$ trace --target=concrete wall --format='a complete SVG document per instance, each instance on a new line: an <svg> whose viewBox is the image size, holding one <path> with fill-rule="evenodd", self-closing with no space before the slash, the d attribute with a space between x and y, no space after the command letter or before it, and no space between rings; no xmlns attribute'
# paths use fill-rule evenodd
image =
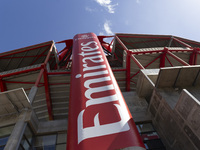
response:
<svg viewBox="0 0 200 150"><path fill-rule="evenodd" d="M178 99L174 108L170 107L169 102L167 102L166 97L167 94L163 95L158 89L156 91L156 88L153 92L148 111L152 114L152 121L163 142L166 146L167 149L172 150L198 150L200 147L200 105L199 101L195 98L186 90L182 90L179 99Z"/></svg>
<svg viewBox="0 0 200 150"><path fill-rule="evenodd" d="M137 84L136 91L139 97L144 97L149 104L150 100L153 90L154 89L156 80L157 80L159 69L143 69L145 70L141 70L140 73Z"/></svg>
<svg viewBox="0 0 200 150"><path fill-rule="evenodd" d="M140 98L136 93L137 92L132 91L130 92L122 92L123 95L126 102L126 104L127 104L131 114L132 114L133 120L134 118L135 123L146 122L151 122L151 118L149 113L147 112L148 104L144 98Z"/></svg>

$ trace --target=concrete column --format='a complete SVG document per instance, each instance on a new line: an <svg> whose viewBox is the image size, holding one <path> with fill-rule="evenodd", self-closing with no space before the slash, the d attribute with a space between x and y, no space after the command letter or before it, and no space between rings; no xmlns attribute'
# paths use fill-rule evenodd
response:
<svg viewBox="0 0 200 150"><path fill-rule="evenodd" d="M37 86L33 86L30 91L28 96L30 103L31 105L36 95L38 88Z"/></svg>
<svg viewBox="0 0 200 150"><path fill-rule="evenodd" d="M27 125L27 123L25 121L26 116L26 112L22 112L22 114L20 114L18 120L15 125L11 134L4 149L5 150L16 150L18 149L23 135L26 127Z"/></svg>

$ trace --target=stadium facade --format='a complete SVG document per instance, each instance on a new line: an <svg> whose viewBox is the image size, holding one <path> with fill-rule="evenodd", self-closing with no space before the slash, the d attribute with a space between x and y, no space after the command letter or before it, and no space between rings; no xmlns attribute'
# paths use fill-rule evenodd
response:
<svg viewBox="0 0 200 150"><path fill-rule="evenodd" d="M40 150L45 149L52 150L79 149L77 150L111 149L140 150L149 149L185 150L192 149L196 150L200 149L200 43L195 41L179 37L168 35L121 34L116 34L113 36L97 36L93 33L77 34L73 39L57 42L51 41L15 50L0 53L0 149L12 150L31 149ZM58 52L55 45L65 44L64 49Z"/></svg>

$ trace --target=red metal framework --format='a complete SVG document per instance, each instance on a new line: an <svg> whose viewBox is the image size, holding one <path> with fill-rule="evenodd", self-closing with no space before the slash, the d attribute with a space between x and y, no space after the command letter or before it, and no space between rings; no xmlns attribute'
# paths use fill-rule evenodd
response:
<svg viewBox="0 0 200 150"><path fill-rule="evenodd" d="M140 69L151 68L157 68L181 65L185 66L192 65L198 65L200 64L199 53L199 48L193 47L189 44L194 44L198 45L198 43L193 41L188 40L177 37L170 36L148 35L142 35L116 34L115 37L115 53L119 53L118 57L122 56L123 51L126 51L126 90L129 91L130 89L130 82L132 82L136 84L137 83L131 79L135 78L139 73ZM131 74L131 69L130 56L135 64L138 66L138 71L137 71L133 74ZM144 65L144 60L142 60L142 56L147 57L145 56L149 56L149 64L145 64ZM160 58L159 66L155 63ZM150 57L155 57L152 61ZM154 55L159 53L159 56ZM187 57L187 59L185 58L180 58L183 57ZM146 61L148 61L148 57L147 59ZM164 44L166 45L161 45Z"/></svg>
<svg viewBox="0 0 200 150"><path fill-rule="evenodd" d="M39 45L29 47L22 49L16 50L9 52L4 53L0 55L0 60L6 59L10 62L11 61L16 61L17 64L19 64L18 62L26 61L25 59L30 57L34 59L33 60L31 64L25 64L26 68L22 69L18 68L19 66L20 65L14 66L14 63L13 65L13 71L4 71L4 73L0 75L1 81L0 79L0 84L1 92L8 90L7 88L7 84L16 84L29 85L30 88L24 89L29 91L34 84L37 87L45 86L46 100L49 117L50 120L54 119L53 118L51 104L51 100L49 91L49 87L47 69L47 63L49 62L50 58L54 57L54 55L52 55L52 50L54 46L54 43L50 42L47 43L49 44L44 43ZM14 82L12 78L15 77L19 77L23 75L23 76L27 74L37 73L38 72L39 73L37 78L36 78L35 82L26 82L14 80ZM44 61L41 65L39 64L35 66L31 67L28 66L35 65L35 64L40 57L45 57L41 59L44 60ZM35 53L38 53L43 48L44 48L40 54L29 55L30 50L31 51L38 51ZM41 83L42 76L44 81L42 82ZM19 56L15 57L16 53ZM8 79L12 79L11 81Z"/></svg>
<svg viewBox="0 0 200 150"><path fill-rule="evenodd" d="M98 43L97 45L102 50L97 52L91 51L92 52L87 51L89 46L95 46L95 43L89 44L83 42L83 46L85 44L86 53L81 53L76 49L81 48L74 45L75 41L71 39L58 42L55 44L65 43L65 48L59 52L55 49L55 45L52 41L4 53L0 54L0 86L1 92L13 89L11 88L19 88L23 87L28 94L33 87L37 87L39 92L37 101L45 101L45 105L40 107L44 109L46 106L47 120L61 119L55 115L57 110L53 107L57 105L57 100L61 101L59 105L66 113L68 108L60 105L63 104L68 105L67 89L71 86L70 79L64 80L59 78L66 78L72 76L73 80L78 75L77 78L82 75L85 75L84 81L94 76L93 72L89 72L93 69L85 71L88 73L82 72L84 74L76 74L72 73L71 68L77 71L83 66L87 66L93 62L102 60L97 57L101 52L103 60L109 62L101 65L106 65L107 70L100 70L101 67L96 70L97 76L103 75L105 78L107 71L111 74L111 78L113 79L112 72L121 75L117 82L122 85L121 90L129 91L133 90L137 83L137 79L141 69L153 69L158 68L179 66L200 65L200 43L186 39L169 35L156 35L122 34L117 34L114 36L94 36L90 37L91 33L78 38L85 38L87 43L92 39ZM82 83L77 81L74 88L75 90L71 97L84 98L79 94L84 91L84 88L77 90ZM96 121L100 118L93 116L92 124L86 125L87 126L102 126ZM88 59L88 64L83 64L82 56L87 54L93 58ZM65 95L56 99L56 96L51 96L61 92L56 88L63 90ZM80 102L75 104L77 108L85 109L86 104L82 105L82 102ZM110 43L105 41L104 38L113 38ZM120 93L119 89L114 81L115 88L119 94ZM101 144L108 140L104 140L101 136ZM67 115L61 112L61 115L66 115L63 117L67 118ZM80 64L73 66L72 62ZM94 141L91 142L89 138L87 139L94 145ZM52 78L57 82L51 82ZM57 89L52 93L53 88ZM98 84L103 86L103 82ZM45 118L45 114L41 117ZM98 98L99 93L96 93ZM113 103L118 104L118 101ZM130 120L132 118L128 115ZM39 119L40 115L37 114ZM41 112L45 110L39 110ZM73 118L74 114L71 115ZM116 113L116 108L114 110ZM65 102L63 99L64 96ZM95 120L96 124L94 125Z"/></svg>

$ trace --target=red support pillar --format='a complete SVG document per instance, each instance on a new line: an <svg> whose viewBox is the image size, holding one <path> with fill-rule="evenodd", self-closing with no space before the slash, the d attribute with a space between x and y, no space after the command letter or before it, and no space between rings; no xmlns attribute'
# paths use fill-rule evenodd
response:
<svg viewBox="0 0 200 150"><path fill-rule="evenodd" d="M35 86L38 87L43 74L44 70L42 67L35 83Z"/></svg>
<svg viewBox="0 0 200 150"><path fill-rule="evenodd" d="M44 81L45 90L46 100L49 117L49 120L53 120L52 108L52 104L50 94L49 87L48 76L46 68L46 66L44 66L44 68L42 69L44 69L43 73Z"/></svg>
<svg viewBox="0 0 200 150"><path fill-rule="evenodd" d="M126 91L130 91L130 84L131 80L130 75L130 64L131 54L132 54L124 44L119 38L118 36L115 36L116 39L124 49L127 53L126 60Z"/></svg>
<svg viewBox="0 0 200 150"><path fill-rule="evenodd" d="M168 50L167 48L164 48L162 55L161 53L160 62L160 68L165 67L165 63L166 53Z"/></svg>
<svg viewBox="0 0 200 150"><path fill-rule="evenodd" d="M161 54L160 61L160 68L165 67L165 63L166 53L165 52Z"/></svg>
<svg viewBox="0 0 200 150"><path fill-rule="evenodd" d="M144 150L145 148L144 144L143 144L134 122L119 88L103 50L97 37L94 33L87 33L85 34L77 34L73 39L73 55L72 66L71 81L70 92L69 107L68 128L67 145L67 149L80 150L97 149L137 149ZM130 54L127 55L127 70L131 69L130 68ZM93 67L98 68L98 72L94 69L89 69ZM92 59L94 57L94 61L87 61Z"/></svg>
<svg viewBox="0 0 200 150"><path fill-rule="evenodd" d="M46 58L44 62L45 66L48 62L53 49L54 45L54 43L52 43L52 44Z"/></svg>
<svg viewBox="0 0 200 150"><path fill-rule="evenodd" d="M1 77L0 78L0 84L1 92L3 92L7 90L5 83Z"/></svg>
<svg viewBox="0 0 200 150"><path fill-rule="evenodd" d="M40 72L37 79L35 83L35 86L38 87L41 79L43 75L44 81L45 90L46 100L47 107L49 118L49 120L53 120L52 108L52 104L50 94L49 88L48 75L46 66L49 60L54 44L52 44L50 49L44 62L41 66L40 68L41 68Z"/></svg>
<svg viewBox="0 0 200 150"><path fill-rule="evenodd" d="M197 63L197 54L198 48L194 48L192 54L191 52L190 57L189 64L192 65L196 65Z"/></svg>
<svg viewBox="0 0 200 150"><path fill-rule="evenodd" d="M130 80L131 82L130 74L130 69L131 71L130 67L131 69L130 62L131 56L131 52L127 51L126 62L126 91L130 91Z"/></svg>
<svg viewBox="0 0 200 150"><path fill-rule="evenodd" d="M190 65L194 65L195 52L193 51L190 55L189 63Z"/></svg>

